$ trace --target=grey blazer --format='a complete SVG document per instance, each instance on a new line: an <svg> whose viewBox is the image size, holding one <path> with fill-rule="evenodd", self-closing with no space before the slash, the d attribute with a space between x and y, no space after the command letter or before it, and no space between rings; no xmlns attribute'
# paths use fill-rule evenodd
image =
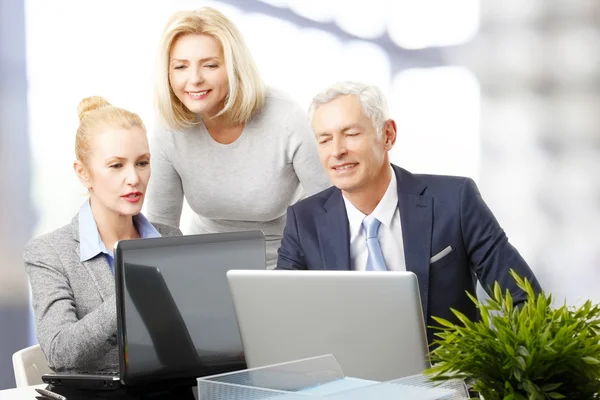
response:
<svg viewBox="0 0 600 400"><path fill-rule="evenodd" d="M38 340L52 370L59 372L99 371L109 369L118 370L118 358L116 332L117 328L114 278L105 256L100 254L92 259L84 262L80 262L80 251L78 217L75 215L71 223L43 236L30 240L24 251L25 268L31 283L34 314L36 319ZM178 236L182 234L179 229L160 224L152 224L162 236Z"/></svg>

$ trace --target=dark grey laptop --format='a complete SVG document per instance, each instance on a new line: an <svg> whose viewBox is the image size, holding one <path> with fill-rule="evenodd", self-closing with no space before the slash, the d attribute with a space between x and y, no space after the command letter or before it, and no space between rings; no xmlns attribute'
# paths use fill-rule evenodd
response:
<svg viewBox="0 0 600 400"><path fill-rule="evenodd" d="M194 384L197 377L239 370L246 368L242 344L226 276L227 271L233 269L266 269L264 234L259 231L242 232L120 241L115 248L115 267L119 360L119 371L99 374L97 370L82 374L47 374L42 377L44 382L57 386L91 389L115 389L122 385L133 386Z"/></svg>

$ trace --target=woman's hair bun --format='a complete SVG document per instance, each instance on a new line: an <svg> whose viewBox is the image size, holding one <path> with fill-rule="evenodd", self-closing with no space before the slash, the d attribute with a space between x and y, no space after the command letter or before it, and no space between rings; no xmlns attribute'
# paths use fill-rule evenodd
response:
<svg viewBox="0 0 600 400"><path fill-rule="evenodd" d="M87 113L101 108L110 105L110 104L107 100L100 96L91 96L93 97L88 97L81 100L78 106L78 114L80 121L84 118Z"/></svg>

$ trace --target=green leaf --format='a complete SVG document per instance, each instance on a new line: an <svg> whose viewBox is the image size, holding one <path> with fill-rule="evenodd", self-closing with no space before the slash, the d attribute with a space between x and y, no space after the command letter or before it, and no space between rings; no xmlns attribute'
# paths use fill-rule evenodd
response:
<svg viewBox="0 0 600 400"><path fill-rule="evenodd" d="M597 359L590 356L586 356L581 359L585 362L585 363L591 365L595 365L600 364L600 360Z"/></svg>
<svg viewBox="0 0 600 400"><path fill-rule="evenodd" d="M514 393L515 400L528 400L525 396L519 393Z"/></svg>
<svg viewBox="0 0 600 400"><path fill-rule="evenodd" d="M522 371L518 369L515 369L513 372L513 376L516 378L517 382L521 382L522 380Z"/></svg>
<svg viewBox="0 0 600 400"><path fill-rule="evenodd" d="M545 392L550 392L557 389L558 388L563 384L561 383L554 383L552 384L547 384L543 386L542 387L541 389Z"/></svg>
<svg viewBox="0 0 600 400"><path fill-rule="evenodd" d="M472 329L474 328L474 324L469 319L469 318L459 311L451 308L451 310L458 319L463 323L466 328ZM458 329L461 330L460 326Z"/></svg>
<svg viewBox="0 0 600 400"><path fill-rule="evenodd" d="M520 356L519 356L515 358L515 360L517 363L521 371L525 371L526 367L526 364L524 358Z"/></svg>
<svg viewBox="0 0 600 400"><path fill-rule="evenodd" d="M529 352L528 351L524 346L520 345L517 348L517 354L519 354L525 357L529 356Z"/></svg>
<svg viewBox="0 0 600 400"><path fill-rule="evenodd" d="M493 298L499 303L502 303L502 294L501 289L498 283L499 282L495 282L494 287L494 294Z"/></svg>
<svg viewBox="0 0 600 400"><path fill-rule="evenodd" d="M466 291L465 293L474 304L479 307L481 305L477 297L473 296L470 292Z"/></svg>
<svg viewBox="0 0 600 400"><path fill-rule="evenodd" d="M529 394L536 394L538 389L535 384L528 380L524 380L522 384L523 388Z"/></svg>
<svg viewBox="0 0 600 400"><path fill-rule="evenodd" d="M445 319L434 316L432 316L432 319L441 325L450 328L455 328L455 324Z"/></svg>
<svg viewBox="0 0 600 400"><path fill-rule="evenodd" d="M449 320L434 318L436 331L435 348L429 353L434 366L425 373L433 380L439 381L454 378L469 378L474 380L474 388L489 395L488 400L505 399L558 399L568 397L574 399L600 399L595 393L600 393L600 307L588 300L580 307L563 305L554 309L551 295L536 294L530 282L521 278L511 269L511 275L527 296L528 301L515 308L512 295L497 283L493 284L493 297L489 302L481 303L471 294L466 294L480 311L481 321L473 321L456 310L452 310L455 319Z"/></svg>
<svg viewBox="0 0 600 400"><path fill-rule="evenodd" d="M513 301L512 296L509 290L507 288L505 294L505 300L506 310L509 314L512 311L513 307Z"/></svg>

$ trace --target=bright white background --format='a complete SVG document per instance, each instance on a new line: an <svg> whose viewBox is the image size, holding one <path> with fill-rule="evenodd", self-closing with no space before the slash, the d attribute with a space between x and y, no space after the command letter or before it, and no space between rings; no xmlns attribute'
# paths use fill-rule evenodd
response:
<svg viewBox="0 0 600 400"><path fill-rule="evenodd" d="M479 157L479 85L473 74L460 66L442 65L432 68L393 68L389 53L379 45L368 40L387 32L396 45L417 49L432 45L459 44L470 39L477 29L478 2L470 0L460 1L438 22L422 8L436 5L446 7L447 1L370 1L370 13L364 13L357 3L337 1L266 1L284 9L288 5L293 12L315 22L335 25L349 36L341 38L324 29L304 26L265 14L219 2L186 1L150 2L140 0L76 1L27 0L26 26L32 152L36 203L40 213L36 234L47 232L68 222L84 199L83 191L72 170L74 136L78 121L76 111L78 102L85 96L102 95L114 104L139 113L150 131L153 127L152 86L153 63L160 34L169 16L175 11L209 5L217 7L236 23L244 35L267 84L282 88L307 109L313 95L330 83L347 79L359 80L380 86L388 95L390 110L398 125L399 137L391 156L392 161L412 171L477 176ZM388 23L391 19L402 23Z"/></svg>
<svg viewBox="0 0 600 400"><path fill-rule="evenodd" d="M23 244L29 239L68 223L86 197L71 168L79 100L90 95L102 95L115 104L139 113L151 131L154 124L151 89L153 61L160 33L169 16L175 11L214 4L237 24L245 36L265 81L288 92L306 109L312 96L326 85L342 79L361 80L381 86L389 98L391 113L398 123L399 139L392 153L392 161L414 171L472 176L514 245L518 248L557 303L589 299L600 302L600 181L597 176L600 169L600 73L600 29L594 18L600 10L598 0L549 2L544 0L224 0L213 2L174 0L169 1L117 0L25 0L25 13L21 1L0 0L0 162L0 251L0 388L11 386L10 354L35 340L26 338L28 312L27 282L22 263ZM25 90L30 104L23 105Z"/></svg>

